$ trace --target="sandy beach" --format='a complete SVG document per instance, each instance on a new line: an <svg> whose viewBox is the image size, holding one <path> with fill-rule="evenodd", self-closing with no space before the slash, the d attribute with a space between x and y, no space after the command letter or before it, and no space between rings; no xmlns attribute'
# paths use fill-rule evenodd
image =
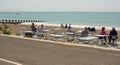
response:
<svg viewBox="0 0 120 65"><path fill-rule="evenodd" d="M30 30L31 23L27 24L29 23L25 24L27 23L23 24L25 23L21 24L7 24L7 26L8 26L10 30L12 35L16 35L19 29L22 28L29 28ZM37 27L41 26L39 25L42 24L44 25L46 29L52 30L57 28L61 29L56 31L54 32L59 32L60 33L65 32L66 28L61 28L61 26L59 25L51 25L43 23L39 23L39 24L35 23L36 27ZM76 27L72 26L72 30L75 31L84 30L84 26L78 27ZM96 28L96 32L92 32L92 34L97 35L95 34L99 34L100 30L102 27L98 28ZM120 41L120 37L119 39L120 35L120 30L116 30L118 31L118 41ZM106 29L107 34L109 34L110 30L111 29ZM3 27L2 23L1 25L0 23L0 27ZM1 32L1 31L0 30L0 32Z"/></svg>

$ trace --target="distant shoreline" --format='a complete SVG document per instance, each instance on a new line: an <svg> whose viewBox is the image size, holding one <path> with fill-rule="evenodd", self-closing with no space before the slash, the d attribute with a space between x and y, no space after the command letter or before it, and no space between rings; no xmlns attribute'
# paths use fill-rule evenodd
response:
<svg viewBox="0 0 120 65"><path fill-rule="evenodd" d="M95 26L83 25L72 25L71 23L71 27L78 28L93 27L97 28L95 29L101 30L102 27L105 27L107 31L108 30L111 30L112 28L113 27L109 27L105 26L107 27L103 26ZM46 26L46 25L50 26L54 26L59 27L62 25L60 24L51 24L42 22L36 23L35 21L35 25L41 26L40 25L42 24ZM22 25L31 25L31 23L27 22L23 23L20 24ZM118 27L116 27L115 26L116 30L120 30L120 28ZM63 25L65 25L64 23ZM68 23L68 25L69 25L69 24Z"/></svg>

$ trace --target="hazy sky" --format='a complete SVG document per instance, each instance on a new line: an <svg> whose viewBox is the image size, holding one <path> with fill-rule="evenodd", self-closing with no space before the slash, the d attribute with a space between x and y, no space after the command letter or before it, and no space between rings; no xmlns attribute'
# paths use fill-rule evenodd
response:
<svg viewBox="0 0 120 65"><path fill-rule="evenodd" d="M0 0L0 11L116 11L120 12L120 0Z"/></svg>

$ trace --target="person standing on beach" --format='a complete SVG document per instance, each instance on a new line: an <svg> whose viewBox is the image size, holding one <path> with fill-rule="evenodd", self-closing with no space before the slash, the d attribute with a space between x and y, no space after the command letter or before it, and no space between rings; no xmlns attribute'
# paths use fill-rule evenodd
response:
<svg viewBox="0 0 120 65"><path fill-rule="evenodd" d="M35 32L36 32L36 28L34 23L32 23L31 28L32 31Z"/></svg>
<svg viewBox="0 0 120 65"><path fill-rule="evenodd" d="M117 32L114 27L113 27L109 34L108 40L109 38L109 43L112 44L114 44L114 41L119 38L118 37L117 34L118 36ZM112 40L112 43L111 42Z"/></svg>
<svg viewBox="0 0 120 65"><path fill-rule="evenodd" d="M61 28L65 27L63 25L63 24L61 24Z"/></svg>
<svg viewBox="0 0 120 65"><path fill-rule="evenodd" d="M71 28L71 24L69 24L70 29Z"/></svg>
<svg viewBox="0 0 120 65"><path fill-rule="evenodd" d="M65 28L68 28L67 24L66 23Z"/></svg>

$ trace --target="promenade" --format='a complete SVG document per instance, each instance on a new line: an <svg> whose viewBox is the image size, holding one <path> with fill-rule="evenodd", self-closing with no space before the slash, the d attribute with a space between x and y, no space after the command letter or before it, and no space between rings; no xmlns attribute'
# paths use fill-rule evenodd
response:
<svg viewBox="0 0 120 65"><path fill-rule="evenodd" d="M8 36L0 35L0 65L120 65L120 51L118 50L103 49L99 48L95 48L85 46L81 46L76 44L77 45L66 43L65 45L64 43L60 44L60 42L57 42L45 40L36 40L32 38L19 38L12 36Z"/></svg>

